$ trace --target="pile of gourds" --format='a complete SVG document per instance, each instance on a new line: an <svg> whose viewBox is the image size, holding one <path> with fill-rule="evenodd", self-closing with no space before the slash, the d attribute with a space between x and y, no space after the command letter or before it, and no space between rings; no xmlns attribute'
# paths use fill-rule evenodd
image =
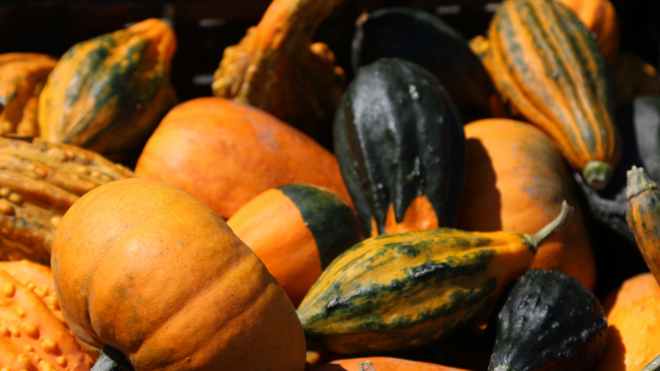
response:
<svg viewBox="0 0 660 371"><path fill-rule="evenodd" d="M660 269L660 189L652 179L660 180L660 88L657 72L642 60L619 50L619 25L609 0L503 0L486 34L468 41L436 16L411 8L388 8L360 16L352 46L353 80L348 83L327 44L312 42L314 31L342 0L274 0L259 23L236 45L226 49L211 89L214 95L179 103L169 77L177 39L168 21L153 19L75 45L59 59L25 52L0 55L0 258L0 318L0 371L17 370L309 370L322 371L453 370L656 370L660 365ZM585 211L634 240L652 272L630 278L600 302L593 293L598 279ZM626 128L615 111L627 103L636 114ZM118 163L135 164L133 171Z"/></svg>

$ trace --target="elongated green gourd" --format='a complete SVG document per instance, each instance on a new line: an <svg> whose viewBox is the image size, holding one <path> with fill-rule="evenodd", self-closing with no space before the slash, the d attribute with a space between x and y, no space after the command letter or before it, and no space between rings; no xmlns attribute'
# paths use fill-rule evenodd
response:
<svg viewBox="0 0 660 371"><path fill-rule="evenodd" d="M329 349L344 354L401 349L424 344L449 334L471 323L485 306L500 294L506 285L530 268L538 246L566 223L572 209L564 202L560 215L535 235L523 235L507 232L468 232L445 228L379 236L368 239L343 253L327 268L305 297L297 311L307 336L320 341Z"/></svg>

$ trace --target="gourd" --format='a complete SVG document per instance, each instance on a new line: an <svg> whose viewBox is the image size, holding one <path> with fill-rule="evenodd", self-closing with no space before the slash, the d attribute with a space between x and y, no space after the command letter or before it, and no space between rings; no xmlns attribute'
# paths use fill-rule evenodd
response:
<svg viewBox="0 0 660 371"><path fill-rule="evenodd" d="M337 360L330 363L313 369L313 371L466 371L461 369L423 362L419 362L402 359L387 357L370 357L366 358L358 358Z"/></svg>
<svg viewBox="0 0 660 371"><path fill-rule="evenodd" d="M623 51L619 55L614 73L617 90L617 104L621 104L639 97L647 95L660 95L660 82L658 72L654 67L643 59L627 51Z"/></svg>
<svg viewBox="0 0 660 371"><path fill-rule="evenodd" d="M233 99L241 103L246 103L265 111L301 130L326 146L332 142L323 142L331 137L331 124L334 111L341 97L345 79L343 69L335 64L334 54L326 44L320 42L312 43L312 36L319 25L342 0L273 0L257 26L249 28L245 37L236 45L226 48L218 68L215 72L212 88L214 96Z"/></svg>
<svg viewBox="0 0 660 371"><path fill-rule="evenodd" d="M18 277L12 277L4 268L8 268L6 264L13 264L4 262L0 272L0 364L3 370L22 370L35 371L40 370L63 371L89 371L93 363L90 357L83 352L64 322L51 312L47 306L45 298L39 297L38 290L20 283ZM19 272L14 276L22 276Z"/></svg>
<svg viewBox="0 0 660 371"><path fill-rule="evenodd" d="M495 90L489 75L482 65L478 57L472 52L463 36L437 16L414 8L385 8L361 16L358 21L352 45L352 66L355 73L361 67L372 63L381 58L400 58L416 63L436 76L447 92L465 123L483 118L491 117L491 100Z"/></svg>
<svg viewBox="0 0 660 371"><path fill-rule="evenodd" d="M606 319L601 305L592 293L581 285L577 280L560 272L546 270L532 269L523 275L513 287L497 317L496 340L488 370L493 371L572 370L576 371L591 369L602 352L608 335Z"/></svg>
<svg viewBox="0 0 660 371"><path fill-rule="evenodd" d="M241 207L226 223L237 236L251 248L288 294L293 304L297 306L324 269L341 253L361 240L361 229L354 211L338 197L331 192L317 187L304 184L292 184L265 191Z"/></svg>
<svg viewBox="0 0 660 371"><path fill-rule="evenodd" d="M624 281L619 287L612 291L603 299L602 304L606 314L609 314L630 302L646 297L660 297L660 286L651 272L647 272L639 274Z"/></svg>
<svg viewBox="0 0 660 371"><path fill-rule="evenodd" d="M170 81L171 60L176 48L176 38L171 28L165 23L157 19L147 19L128 28L76 44L64 54L50 75L39 98L38 117L41 138L49 141L71 144L106 154L130 149L143 144L163 116L175 103L176 97Z"/></svg>
<svg viewBox="0 0 660 371"><path fill-rule="evenodd" d="M344 354L398 350L426 344L457 331L472 323L489 302L497 298L507 284L521 275L531 266L538 246L566 223L571 210L565 203L558 217L534 235L523 235L507 232L468 232L446 228L383 235L370 238L349 249L333 261L324 271L305 297L297 311L306 335L311 339L320 341L328 349Z"/></svg>
<svg viewBox="0 0 660 371"><path fill-rule="evenodd" d="M605 188L620 157L620 139L613 121L615 99L613 77L596 43L589 32L573 12L560 3L553 0L506 0L498 9L489 27L490 59L489 71L502 100L512 113L541 128L553 138L573 169L580 171L589 185L597 189Z"/></svg>
<svg viewBox="0 0 660 371"><path fill-rule="evenodd" d="M638 168L634 166L627 173L628 182L627 189L627 195L630 201L627 208L626 218L630 228L636 239L637 245L656 280L660 283L660 191L657 184L649 179L642 168Z"/></svg>
<svg viewBox="0 0 660 371"><path fill-rule="evenodd" d="M97 186L116 180L135 176L133 172L104 158L99 154L70 145L51 143L35 138L26 140L0 137L0 236L3 242L0 246L0 260L16 260L27 259L47 265L50 261L50 252L53 235L59 221L67 210L79 197Z"/></svg>
<svg viewBox="0 0 660 371"><path fill-rule="evenodd" d="M87 193L70 208L59 223L53 244L51 265L64 317L78 339L97 348L106 347L98 363L107 363L108 353L125 355L135 371L158 370L198 371L212 369L272 370L303 371L305 363L305 338L293 306L284 291L259 260L218 215L188 193L174 187L146 179L133 178L108 183ZM118 361L97 370L112 370Z"/></svg>
<svg viewBox="0 0 660 371"><path fill-rule="evenodd" d="M437 228L441 226L453 226L461 196L464 178L465 156L465 139L461 120L449 97L433 75L416 64L405 60L384 58L359 70L355 79L346 90L335 116L334 131L335 150L341 171L361 222L365 236Z"/></svg>
<svg viewBox="0 0 660 371"><path fill-rule="evenodd" d="M561 207L560 200L565 199L571 204L578 204L572 177L561 154L547 135L534 126L518 121L503 119L484 119L464 125L467 142L466 178L463 197L458 215L457 228L474 231L494 231L503 230L519 233L532 233L551 221ZM596 281L596 266L593 252L580 207L577 207L568 225L557 233L540 248L531 268L558 270L579 280L582 285L592 291Z"/></svg>
<svg viewBox="0 0 660 371"><path fill-rule="evenodd" d="M197 198L226 219L230 218L239 208L259 194L269 189L293 183L305 183L325 188L335 193L352 207L352 203L343 181L336 158L309 137L272 116L258 109L223 98L208 97L194 99L177 106L170 111L147 142L134 170L138 176L155 180L179 187Z"/></svg>
<svg viewBox="0 0 660 371"><path fill-rule="evenodd" d="M573 11L589 30L595 34L597 42L605 58L611 67L616 64L619 51L620 39L620 27L616 11L610 0L558 0Z"/></svg>
<svg viewBox="0 0 660 371"><path fill-rule="evenodd" d="M56 65L57 60L47 55L32 53L9 53L0 55L0 134L10 134L14 133L21 136L39 136L36 113L37 100L49 74Z"/></svg>

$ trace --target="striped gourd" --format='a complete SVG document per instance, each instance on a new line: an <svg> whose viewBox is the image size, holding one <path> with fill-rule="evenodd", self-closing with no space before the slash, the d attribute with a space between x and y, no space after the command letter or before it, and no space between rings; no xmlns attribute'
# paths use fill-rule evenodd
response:
<svg viewBox="0 0 660 371"><path fill-rule="evenodd" d="M176 97L170 81L170 63L176 48L176 38L173 31L166 23L156 19L148 19L125 29L76 44L64 54L49 77L38 102L38 118L41 137L50 141L76 145L104 154L133 148L143 144L166 112L176 103Z"/></svg>
<svg viewBox="0 0 660 371"><path fill-rule="evenodd" d="M500 294L506 285L530 268L539 244L564 225L570 215L570 208L565 202L560 215L535 235L524 235L507 232L468 232L445 228L377 236L364 241L343 253L328 267L310 290L297 310L307 336L320 341L329 349L344 354L402 349L424 344L449 334L471 323L485 306Z"/></svg>
<svg viewBox="0 0 660 371"><path fill-rule="evenodd" d="M627 174L628 179L627 190L627 195L629 199L628 209L626 214L626 218L630 229L634 235L638 246L645 260L656 280L660 283L660 191L657 184L650 179L646 174L643 168L638 168L634 166Z"/></svg>
<svg viewBox="0 0 660 371"><path fill-rule="evenodd" d="M504 102L514 114L522 116L548 133L555 141L573 168L580 171L591 186L598 189L604 188L611 177L620 155L620 139L613 123L614 93L613 76L595 40L576 15L562 4L553 0L506 0L499 8L491 23L489 31L490 49L490 64L489 71Z"/></svg>

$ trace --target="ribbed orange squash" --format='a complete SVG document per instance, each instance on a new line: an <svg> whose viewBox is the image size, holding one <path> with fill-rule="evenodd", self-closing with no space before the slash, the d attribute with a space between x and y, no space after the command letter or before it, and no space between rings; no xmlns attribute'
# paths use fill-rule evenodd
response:
<svg viewBox="0 0 660 371"><path fill-rule="evenodd" d="M41 137L50 141L72 144L104 154L121 151L142 145L162 117L177 102L170 80L171 60L176 48L176 36L167 24L157 19L147 19L128 28L94 38L75 45L64 54L51 74L39 99L39 124Z"/></svg>
<svg viewBox="0 0 660 371"><path fill-rule="evenodd" d="M351 201L341 176L336 158L330 153L304 134L261 110L226 99L213 97L195 99L179 105L169 112L147 143L138 161L135 172L138 176L153 179L179 187L193 195L227 220L234 212L257 195L271 188L294 183L307 183L331 190L352 207Z"/></svg>
<svg viewBox="0 0 660 371"><path fill-rule="evenodd" d="M533 233L552 220L561 208L561 201L565 199L572 205L578 205L572 178L559 151L555 148L550 138L538 128L522 122L504 119L487 119L474 122L465 126L467 145L466 181L457 224L457 228L475 231L493 231L506 230L518 233ZM595 262L590 242L579 207L576 207L572 218L568 225L540 247L532 268L559 270L578 279L586 288L593 290L596 278Z"/></svg>
<svg viewBox="0 0 660 371"><path fill-rule="evenodd" d="M53 245L51 264L64 317L77 338L98 348L104 344L119 351L128 358L135 371L265 370L303 371L305 363L305 340L300 322L287 295L253 252L238 238L218 215L188 193L174 187L146 179L130 179L108 183L86 194L69 209L58 226Z"/></svg>
<svg viewBox="0 0 660 371"><path fill-rule="evenodd" d="M612 3L608 0L559 0L574 12L590 31L594 33L603 54L612 67L616 64L620 41L620 27L616 11Z"/></svg>
<svg viewBox="0 0 660 371"><path fill-rule="evenodd" d="M340 100L344 83L344 71L335 64L335 56L325 43L312 43L312 37L317 27L342 0L273 0L257 27L251 27L239 44L226 48L218 69L215 73L212 89L215 96L234 99L257 107L300 129L317 140L327 140L331 145L331 124L335 108Z"/></svg>
<svg viewBox="0 0 660 371"><path fill-rule="evenodd" d="M551 0L506 0L501 4L490 25L489 34L491 64L489 71L502 100L514 115L524 117L528 121L538 126L551 136L574 169L581 171L588 184L597 189L603 189L613 174L613 168L618 163L620 155L620 138L612 121L614 105L614 82L603 55L591 34L573 12L557 1Z"/></svg>
<svg viewBox="0 0 660 371"><path fill-rule="evenodd" d="M370 357L364 358L345 359L334 361L328 364L313 369L313 371L466 371L461 369L423 362L412 361L403 359L384 357Z"/></svg>

